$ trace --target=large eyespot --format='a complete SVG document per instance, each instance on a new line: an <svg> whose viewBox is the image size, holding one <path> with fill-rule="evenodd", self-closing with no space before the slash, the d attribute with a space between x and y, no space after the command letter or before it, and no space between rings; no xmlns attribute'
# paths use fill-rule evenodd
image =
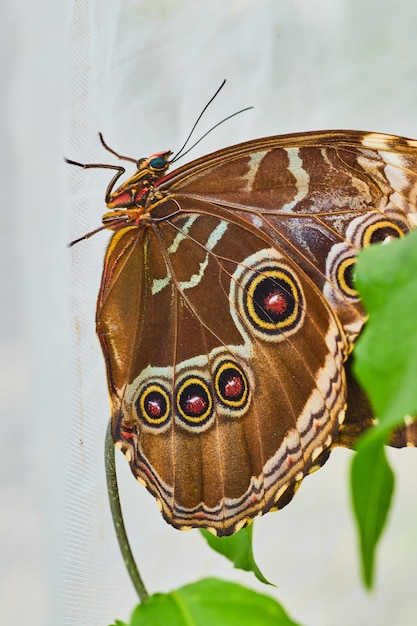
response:
<svg viewBox="0 0 417 626"><path fill-rule="evenodd" d="M213 415L213 403L211 390L209 384L202 378L196 376L190 375L180 382L176 390L176 402L177 416L181 425L194 430L195 429L200 430L207 427Z"/></svg>
<svg viewBox="0 0 417 626"><path fill-rule="evenodd" d="M214 384L216 395L221 404L225 407L232 410L234 415L239 415L247 405L249 396L249 390L248 381L242 369L235 363L229 360L220 362L214 373Z"/></svg>
<svg viewBox="0 0 417 626"><path fill-rule="evenodd" d="M137 415L144 425L157 429L162 429L168 424L171 412L171 405L169 392L163 386L158 383L148 383L140 392L134 403Z"/></svg>
<svg viewBox="0 0 417 626"><path fill-rule="evenodd" d="M298 325L301 317L302 299L301 291L293 274L286 267L263 267L254 274L245 286L244 309L247 319L255 329L263 335L275 335L294 330Z"/></svg>
<svg viewBox="0 0 417 626"><path fill-rule="evenodd" d="M305 300L301 284L291 266L283 260L283 256L275 249L270 248L261 250L245 259L241 263L237 268L232 277L230 289L230 299L233 304L231 312L236 324L244 332L243 326L250 327L250 331L262 340L270 342L282 341L292 334L298 331L303 322L305 313Z"/></svg>

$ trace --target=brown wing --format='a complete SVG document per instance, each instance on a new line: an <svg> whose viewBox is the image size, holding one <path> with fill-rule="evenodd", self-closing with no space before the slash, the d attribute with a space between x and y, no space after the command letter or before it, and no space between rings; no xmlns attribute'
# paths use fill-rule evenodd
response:
<svg viewBox="0 0 417 626"><path fill-rule="evenodd" d="M355 257L361 248L373 242L401 236L417 224L417 141L387 135L349 131L334 131L260 139L223 150L188 165L162 179L159 188L234 210L271 237L320 288L340 319L351 342L356 338L366 318L353 287L352 276Z"/></svg>
<svg viewBox="0 0 417 626"><path fill-rule="evenodd" d="M277 137L242 144L202 158L165 177L149 191L142 190L137 200L145 199L136 224L114 234L107 252L97 311L97 328L106 360L112 407L113 438L125 453L137 478L157 497L166 520L180 528L199 526L212 528L217 534L230 534L259 514L288 502L303 476L326 460L331 444L350 445L359 432L373 421L367 402L352 380L349 385L348 419L342 429L346 397L344 362L366 318L351 281L357 250L375 241L401 236L416 224L416 142L395 137L346 131Z"/></svg>
<svg viewBox="0 0 417 626"><path fill-rule="evenodd" d="M167 220L158 222L159 213L171 214L178 209L177 201L167 200L156 207L153 221L145 226L123 229L114 235L107 252L97 311L97 328L107 363L109 387L111 391L113 437L129 461L134 475L157 497L166 520L177 527L211 527L219 536L232 533L256 516L287 502L303 477L312 470L322 452L329 448L344 416L345 390L343 363L347 355L343 332L319 290L266 235L237 216L193 199L181 198L181 212Z"/></svg>
<svg viewBox="0 0 417 626"><path fill-rule="evenodd" d="M341 322L351 346L361 329L366 318L352 281L356 254L361 248L375 242L400 236L417 225L417 141L389 135L351 131L330 131L267 138L228 148L171 174L161 183L161 190L167 184L174 191L221 205L239 213L269 235L320 288ZM338 438L338 444L351 447L359 435L373 423L372 410L365 395L349 371L348 380L348 409L346 419ZM398 447L417 444L417 424L410 424L394 433L391 444Z"/></svg>

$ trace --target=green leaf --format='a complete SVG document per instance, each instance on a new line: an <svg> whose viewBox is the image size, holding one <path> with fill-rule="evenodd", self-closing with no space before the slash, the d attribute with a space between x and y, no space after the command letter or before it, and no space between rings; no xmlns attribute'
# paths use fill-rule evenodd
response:
<svg viewBox="0 0 417 626"><path fill-rule="evenodd" d="M390 432L408 415L417 415L417 230L404 238L386 245L372 246L360 252L356 266L356 286L369 317L367 324L354 349L354 368L355 374L370 399L379 422L377 427L368 432L359 443L358 452L353 461L351 473L352 498L358 528L361 550L363 579L368 588L372 587L376 546L386 521L394 487L394 476L385 456L384 445Z"/></svg>
<svg viewBox="0 0 417 626"><path fill-rule="evenodd" d="M371 246L360 253L356 267L356 286L369 316L369 320L355 347L355 359L354 372L370 399L382 427L398 425L405 416L417 414L417 230L400 240L394 241L387 245Z"/></svg>
<svg viewBox="0 0 417 626"><path fill-rule="evenodd" d="M203 529L199 530L212 549L223 555L233 563L235 568L253 572L258 580L266 584L272 584L263 575L255 561L252 548L252 537L253 526L252 524L242 529L234 535L226 537L216 537L211 533Z"/></svg>
<svg viewBox="0 0 417 626"><path fill-rule="evenodd" d="M137 606L133 613L129 626L237 626L301 626L290 618L278 602L271 597L261 594L235 583L226 582L213 578L207 578L183 587L167 594L154 594L144 603Z"/></svg>
<svg viewBox="0 0 417 626"><path fill-rule="evenodd" d="M370 589L373 583L375 553L376 547L386 521L390 506L394 487L394 475L387 461L384 448L385 439L382 435L376 436L372 431L364 436L358 446L358 450L352 461L351 474L352 501L357 523L360 543L362 562L362 573L365 585Z"/></svg>

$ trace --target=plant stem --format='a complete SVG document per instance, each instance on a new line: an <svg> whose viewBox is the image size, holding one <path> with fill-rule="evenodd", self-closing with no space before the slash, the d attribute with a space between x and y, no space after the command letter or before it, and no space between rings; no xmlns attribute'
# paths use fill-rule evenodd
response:
<svg viewBox="0 0 417 626"><path fill-rule="evenodd" d="M141 602L145 602L149 596L139 572L131 550L124 523L120 502L115 461L115 447L111 432L110 422L106 431L105 448L105 461L107 488L111 512L118 542L124 561L125 565L134 587L139 597Z"/></svg>

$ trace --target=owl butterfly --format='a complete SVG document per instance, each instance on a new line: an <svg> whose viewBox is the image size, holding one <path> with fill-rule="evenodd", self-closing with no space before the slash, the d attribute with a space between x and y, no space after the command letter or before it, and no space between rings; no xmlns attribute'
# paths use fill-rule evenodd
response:
<svg viewBox="0 0 417 626"><path fill-rule="evenodd" d="M417 224L417 141L387 135L349 131L328 131L265 138L229 147L194 161L168 174L172 152L162 152L137 162L137 172L114 191L116 182L125 170L118 166L101 166L117 170L106 191L107 212L101 226L114 231L106 252L97 308L97 331L105 357L112 412L111 420L113 440L124 453L136 478L156 497L165 520L177 528L205 527L221 536L232 534L258 516L288 504L304 476L325 463L333 445L349 445L374 421L369 404L349 372L349 354L366 318L352 281L356 255L362 247L400 237ZM402 446L417 438L413 425L394 434L392 445Z"/></svg>

